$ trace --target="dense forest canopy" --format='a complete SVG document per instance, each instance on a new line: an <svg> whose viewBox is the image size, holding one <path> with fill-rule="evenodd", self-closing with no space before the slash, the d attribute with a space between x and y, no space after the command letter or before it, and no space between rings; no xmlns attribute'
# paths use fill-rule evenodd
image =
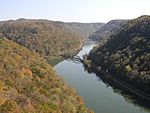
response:
<svg viewBox="0 0 150 113"><path fill-rule="evenodd" d="M112 35L123 27L128 21L129 20L125 20L121 19L123 20L112 20L107 23L101 27L101 28L91 35L89 37L90 39L95 40L100 42L104 42L108 40L111 36Z"/></svg>
<svg viewBox="0 0 150 113"><path fill-rule="evenodd" d="M61 78L57 76L50 65L46 63L45 59L44 59L37 54L28 50L24 47L21 46L17 44L12 41L6 39L0 38L0 112L3 113L55 113L60 113L64 112L71 113L89 113L93 111L86 109L85 107L82 98L78 96L76 92L72 88L65 84Z"/></svg>
<svg viewBox="0 0 150 113"><path fill-rule="evenodd" d="M1 21L0 24L0 35L5 37L16 42L21 45L26 47L29 49L39 53L43 55L44 56L58 56L61 54L66 55L64 54L68 54L80 49L82 41L87 39L89 35L93 33L104 25L103 23L68 23L56 21L43 20L23 19L19 19L17 20Z"/></svg>
<svg viewBox="0 0 150 113"><path fill-rule="evenodd" d="M81 43L81 36L73 32L67 28L60 22L44 20L32 20L24 19L20 19L15 21L12 20L8 21L0 22L0 34L6 38L7 38L16 42L21 45L26 47L29 49L39 53L43 55L44 56L57 56L62 53L66 54L65 53L67 52L74 51L80 47Z"/></svg>
<svg viewBox="0 0 150 113"><path fill-rule="evenodd" d="M101 66L105 69L108 69L115 76L124 80L138 88L147 93L150 94L150 16L141 16L141 17L128 21L122 28L113 34L107 42L96 47L91 51L89 57L92 61L93 62L99 66Z"/></svg>

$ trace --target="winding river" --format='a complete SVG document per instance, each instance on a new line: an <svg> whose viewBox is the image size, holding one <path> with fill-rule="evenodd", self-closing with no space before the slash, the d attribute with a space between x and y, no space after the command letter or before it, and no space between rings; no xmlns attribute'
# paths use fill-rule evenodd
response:
<svg viewBox="0 0 150 113"><path fill-rule="evenodd" d="M93 109L95 113L150 113L150 108L144 106L149 103L143 104L145 102L139 102L130 95L122 90L119 89L114 86L110 85L106 80L104 80L100 77L93 73L89 73L86 71L81 63L74 63L73 61L65 60L54 66L54 68L59 75L71 86L75 88L79 95L82 96L87 107ZM90 51L96 44L91 42L92 43L85 43L82 50L78 53L78 56L82 57L82 56Z"/></svg>

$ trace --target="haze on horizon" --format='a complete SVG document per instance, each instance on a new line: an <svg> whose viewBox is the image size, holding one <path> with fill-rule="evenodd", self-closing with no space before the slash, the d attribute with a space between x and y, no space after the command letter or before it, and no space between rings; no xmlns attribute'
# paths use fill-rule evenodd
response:
<svg viewBox="0 0 150 113"><path fill-rule="evenodd" d="M0 21L4 20L17 19L21 18L38 19L45 19L58 21L71 22L107 22L113 19L130 19L138 17L142 15L149 15L150 11L150 0L1 0L0 3L0 12L1 16L0 17Z"/></svg>

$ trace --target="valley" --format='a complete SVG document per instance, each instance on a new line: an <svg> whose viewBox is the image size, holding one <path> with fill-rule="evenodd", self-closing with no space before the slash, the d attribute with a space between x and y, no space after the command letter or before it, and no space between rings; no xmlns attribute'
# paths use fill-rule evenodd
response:
<svg viewBox="0 0 150 113"><path fill-rule="evenodd" d="M67 60L67 59L63 61L54 66L54 68L59 75L61 77L71 86L75 88L80 96L82 96L85 102L85 105L90 108L95 112L93 113L112 113L112 111L118 113L149 113L150 109L149 108L149 102L144 102L146 101L141 100L121 86L104 76L103 74L90 71L81 63L77 62L74 62L74 60ZM84 44L83 48L77 55L78 57L79 55L82 59L84 54L88 54L92 48L98 44L99 43L92 42Z"/></svg>
<svg viewBox="0 0 150 113"><path fill-rule="evenodd" d="M64 113L62 112L75 113L110 113L114 112L123 113L150 113L149 105L149 101L150 87L150 29L150 17L145 15L134 19L116 20L112 20L107 23L88 23L68 22L54 21L39 19L22 19L3 21L0 22L0 73L1 77L0 82L1 86L0 93L1 97L0 100L0 112L6 111L4 113L14 112L18 113L25 112L42 113L57 112ZM82 60L77 62L70 58L77 55ZM145 99L139 97L146 97Z"/></svg>

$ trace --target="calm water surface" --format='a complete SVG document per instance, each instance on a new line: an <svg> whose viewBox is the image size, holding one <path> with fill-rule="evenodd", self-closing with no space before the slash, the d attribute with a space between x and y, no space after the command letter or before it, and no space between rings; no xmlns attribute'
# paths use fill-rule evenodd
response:
<svg viewBox="0 0 150 113"><path fill-rule="evenodd" d="M108 85L108 84L105 83L98 77L93 73L91 74L86 71L85 70L82 64L77 64L71 61L69 61L65 60L61 62L54 67L57 73L62 76L67 83L71 86L75 88L79 95L82 96L87 107L93 109L95 113L150 113L150 110L143 105L139 105L136 103L134 101L129 95L122 94L121 90L118 89ZM87 53L97 44L92 43L88 43L84 45L83 49L79 52L78 56L83 56L83 54Z"/></svg>

